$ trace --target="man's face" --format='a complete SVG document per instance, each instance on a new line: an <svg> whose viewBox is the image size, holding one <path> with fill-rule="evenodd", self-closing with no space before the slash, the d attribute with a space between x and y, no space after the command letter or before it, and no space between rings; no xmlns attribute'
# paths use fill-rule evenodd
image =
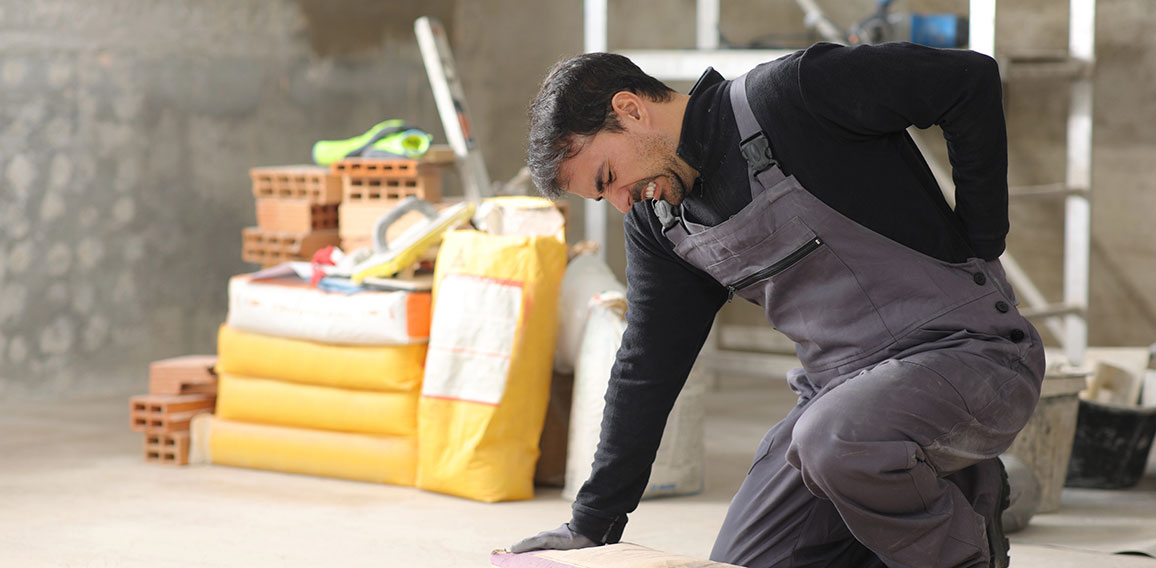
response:
<svg viewBox="0 0 1156 568"><path fill-rule="evenodd" d="M635 204L646 199L660 199L675 206L681 203L694 179L689 167L676 155L677 142L657 131L628 126L626 130L619 132L602 132L576 141L578 153L563 162L560 172L563 185L568 192L590 199L606 199L619 211L625 213Z"/></svg>

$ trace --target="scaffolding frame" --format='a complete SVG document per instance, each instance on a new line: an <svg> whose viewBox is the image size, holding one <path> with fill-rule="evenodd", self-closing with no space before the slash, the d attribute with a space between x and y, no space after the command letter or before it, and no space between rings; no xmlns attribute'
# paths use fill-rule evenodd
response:
<svg viewBox="0 0 1156 568"><path fill-rule="evenodd" d="M1065 201L1062 302L1049 302L1009 253L1001 258L1011 281L1030 307L1022 312L1030 318L1041 318L1060 343L1068 365L1078 367L1083 365L1088 342L1087 318L1089 299L1091 233L1091 209L1093 129L1093 72L1095 61L1095 0L1070 0L1068 50L1065 55L1047 57L1036 54L1026 57L998 54L996 48L996 24L997 0L969 0L969 48L996 58L1001 64L1001 73L1006 81L1022 77L1053 77L1070 81L1070 99L1067 118L1065 179L1063 183L1009 189L1009 199L1057 198Z"/></svg>

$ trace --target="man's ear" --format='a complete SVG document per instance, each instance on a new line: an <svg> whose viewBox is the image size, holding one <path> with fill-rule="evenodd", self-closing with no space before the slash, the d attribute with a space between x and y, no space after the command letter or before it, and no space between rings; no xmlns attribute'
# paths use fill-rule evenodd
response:
<svg viewBox="0 0 1156 568"><path fill-rule="evenodd" d="M637 94L627 91L619 91L612 98L611 104L613 109L618 116L620 124L626 127L629 123L636 122L640 122L644 123L649 119L648 108L645 103L647 102Z"/></svg>

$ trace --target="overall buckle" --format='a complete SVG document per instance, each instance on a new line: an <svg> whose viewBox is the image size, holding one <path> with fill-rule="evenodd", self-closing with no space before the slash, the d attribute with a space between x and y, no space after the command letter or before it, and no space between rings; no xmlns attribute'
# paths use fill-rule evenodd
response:
<svg viewBox="0 0 1156 568"><path fill-rule="evenodd" d="M768 139L761 131L740 142L740 149L742 154L747 162L750 173L754 176L774 166L778 163L772 154Z"/></svg>
<svg viewBox="0 0 1156 568"><path fill-rule="evenodd" d="M664 201L656 201L653 205L654 212L663 226L663 231L668 230L679 222L681 215L681 208L678 206L673 206Z"/></svg>

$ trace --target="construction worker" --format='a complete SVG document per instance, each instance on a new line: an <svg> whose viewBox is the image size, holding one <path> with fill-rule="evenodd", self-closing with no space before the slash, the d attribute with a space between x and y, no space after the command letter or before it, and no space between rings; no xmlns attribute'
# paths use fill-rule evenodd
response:
<svg viewBox="0 0 1156 568"><path fill-rule="evenodd" d="M537 187L550 199L568 193L609 202L625 214L628 294L627 328L612 372L595 463L573 506L570 522L514 544L512 551L578 548L616 542L643 493L666 419L721 306L736 296L762 306L770 323L795 342L802 367L787 376L799 402L764 438L720 531L710 558L744 566L1007 566L1007 545L999 520L1009 492L999 455L1008 448L1037 405L1045 363L1039 334L1020 314L999 260L1008 230L1006 133L997 64L977 53L896 43L850 47L822 43L757 67L731 82L708 68L687 96L676 93L620 55L588 53L554 65L530 108L529 166ZM906 127L942 128L956 184L956 207L950 208Z"/></svg>

